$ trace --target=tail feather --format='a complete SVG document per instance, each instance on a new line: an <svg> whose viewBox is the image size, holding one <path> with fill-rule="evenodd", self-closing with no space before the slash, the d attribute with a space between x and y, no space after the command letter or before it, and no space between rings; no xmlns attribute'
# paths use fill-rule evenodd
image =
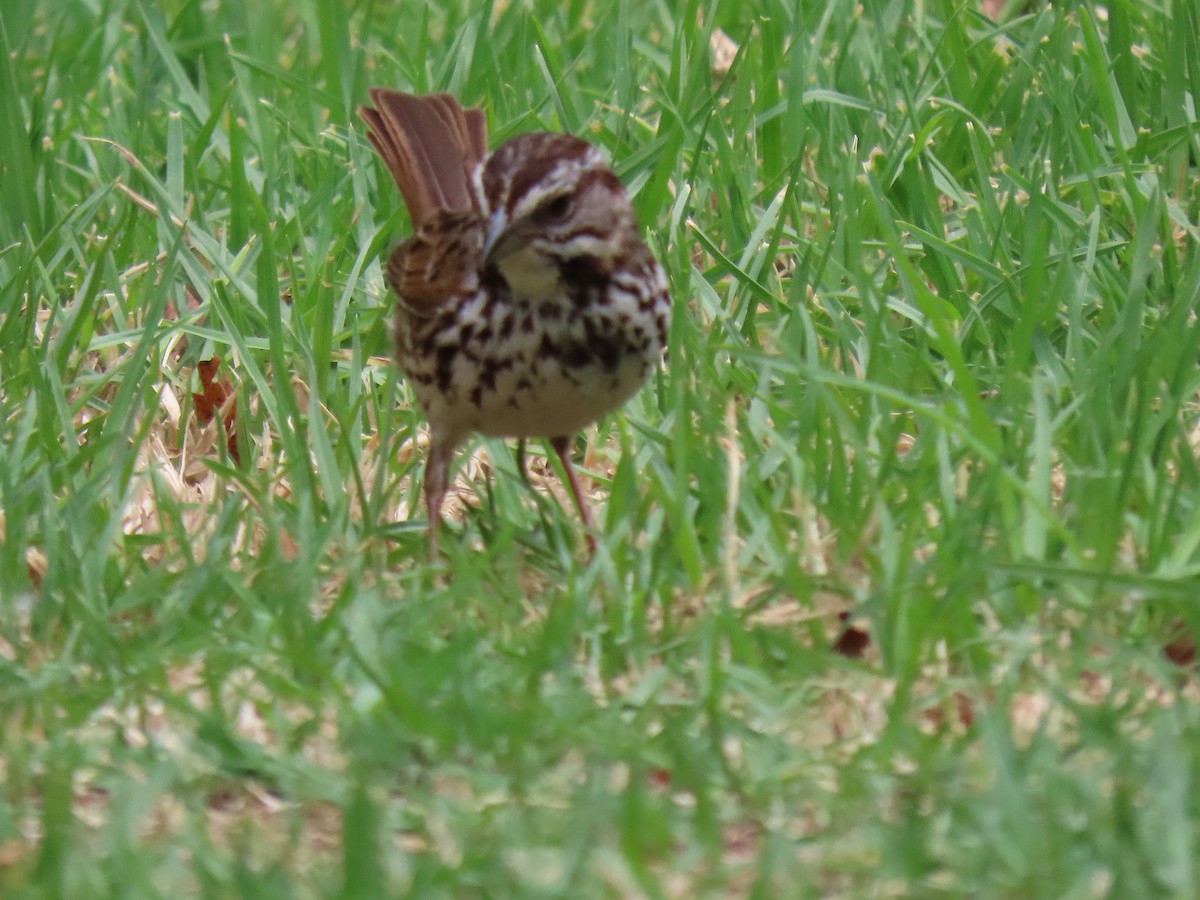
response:
<svg viewBox="0 0 1200 900"><path fill-rule="evenodd" d="M358 113L368 126L368 136L389 169L403 197L415 227L420 227L440 211L463 212L476 209L477 203L471 187L471 173L486 155L486 122L481 109L463 109L449 94L435 94L419 97L388 89L375 88L369 92L376 107L362 106Z"/></svg>

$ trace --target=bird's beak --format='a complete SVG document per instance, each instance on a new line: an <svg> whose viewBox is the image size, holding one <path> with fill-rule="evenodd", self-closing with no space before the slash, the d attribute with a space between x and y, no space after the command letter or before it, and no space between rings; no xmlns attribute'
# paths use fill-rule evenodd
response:
<svg viewBox="0 0 1200 900"><path fill-rule="evenodd" d="M502 212L496 211L489 219L484 246L484 265L497 265L514 252L518 250L524 242L524 237L520 228L509 228Z"/></svg>

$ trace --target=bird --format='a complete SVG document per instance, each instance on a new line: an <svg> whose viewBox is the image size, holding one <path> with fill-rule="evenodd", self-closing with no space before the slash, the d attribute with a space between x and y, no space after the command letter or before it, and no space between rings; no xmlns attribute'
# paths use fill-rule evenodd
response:
<svg viewBox="0 0 1200 900"><path fill-rule="evenodd" d="M595 528L569 454L573 436L628 401L662 362L670 324L671 300L667 275L641 236L627 191L598 148L575 135L553 132L521 133L488 152L486 116L480 108L465 108L449 93L419 95L375 87L358 111L370 140L397 185L411 220L412 234L392 248L383 269L397 300L394 316L395 357L427 419L430 432L423 489L434 551L454 453L474 435L519 439L518 463L525 478L523 454L526 439L546 438L559 460L591 548Z"/></svg>

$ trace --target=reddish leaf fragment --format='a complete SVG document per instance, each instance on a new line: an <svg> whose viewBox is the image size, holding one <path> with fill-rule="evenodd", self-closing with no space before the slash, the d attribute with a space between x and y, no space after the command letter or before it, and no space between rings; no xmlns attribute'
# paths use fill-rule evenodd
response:
<svg viewBox="0 0 1200 900"><path fill-rule="evenodd" d="M833 644L833 652L851 659L859 659L863 657L871 644L870 635L866 630L855 626L845 625L842 632ZM844 623L848 620L848 613L843 612L838 616Z"/></svg>
<svg viewBox="0 0 1200 900"><path fill-rule="evenodd" d="M1167 659L1174 664L1181 667L1190 667L1196 662L1196 642L1194 637L1187 633L1181 633L1163 647L1163 652Z"/></svg>
<svg viewBox="0 0 1200 900"><path fill-rule="evenodd" d="M956 720L958 724L964 728L969 729L973 726L975 719L974 709L970 698L964 692L956 691L950 695L949 702L923 710L920 715L923 721L928 723L932 730L939 730Z"/></svg>
<svg viewBox="0 0 1200 900"><path fill-rule="evenodd" d="M202 424L207 424L215 418L218 412L222 413L220 421L223 432L226 436L226 446L231 459L240 465L240 459L236 434L237 407L231 382L225 377L218 378L218 369L221 359L218 355L210 359L200 361L197 368L202 392L192 394L197 420Z"/></svg>
<svg viewBox="0 0 1200 900"><path fill-rule="evenodd" d="M961 691L956 691L953 696L957 714L960 722L964 727L969 728L974 724L975 717L972 703L969 697Z"/></svg>

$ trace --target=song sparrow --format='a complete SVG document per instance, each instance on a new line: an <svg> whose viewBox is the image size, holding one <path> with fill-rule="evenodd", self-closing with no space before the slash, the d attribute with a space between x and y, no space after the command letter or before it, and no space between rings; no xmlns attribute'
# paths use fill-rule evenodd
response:
<svg viewBox="0 0 1200 900"><path fill-rule="evenodd" d="M369 92L375 105L359 108L371 140L396 181L412 220L413 235L392 249L386 268L387 280L400 299L396 315L396 356L430 422L430 441L424 487L433 543L436 537L452 454L474 432L497 437L550 438L591 541L592 522L569 456L570 436L627 401L661 359L671 311L666 276L639 234L627 193L598 150L577 137L558 133L532 133L514 137L488 155L485 118L481 109L464 109L448 94L416 96L377 87Z"/></svg>

